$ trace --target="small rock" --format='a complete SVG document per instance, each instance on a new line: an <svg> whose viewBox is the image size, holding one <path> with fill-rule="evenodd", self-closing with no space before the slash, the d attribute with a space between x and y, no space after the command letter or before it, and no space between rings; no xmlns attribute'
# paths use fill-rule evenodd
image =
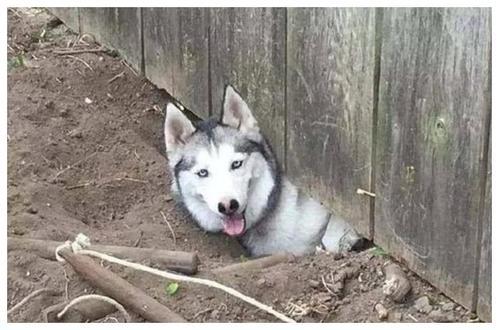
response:
<svg viewBox="0 0 499 330"><path fill-rule="evenodd" d="M335 260L339 260L344 258L344 255L341 253L337 253L333 254L333 259Z"/></svg>
<svg viewBox="0 0 499 330"><path fill-rule="evenodd" d="M219 311L217 310L213 310L211 313L210 317L213 319L218 319L219 315Z"/></svg>
<svg viewBox="0 0 499 330"><path fill-rule="evenodd" d="M262 278L256 281L256 283L257 287L261 288L265 286L266 285L266 281L265 278Z"/></svg>
<svg viewBox="0 0 499 330"><path fill-rule="evenodd" d="M434 322L450 322L451 320L448 315L444 313L440 310L434 310L429 313L429 315L430 319Z"/></svg>
<svg viewBox="0 0 499 330"><path fill-rule="evenodd" d="M452 311L455 307L455 303L451 302L450 302L443 304L441 308L444 311Z"/></svg>
<svg viewBox="0 0 499 330"><path fill-rule="evenodd" d="M78 138L82 138L83 136L82 132L80 130L76 130L69 133L70 138L71 137Z"/></svg>
<svg viewBox="0 0 499 330"><path fill-rule="evenodd" d="M429 298L426 296L424 296L419 298L415 301L414 306L416 309L418 311L422 313L427 314L432 311L432 306L431 306Z"/></svg>
<svg viewBox="0 0 499 330"><path fill-rule="evenodd" d="M27 211L28 213L33 214L37 214L38 212L39 211L35 208L31 206L27 209Z"/></svg>
<svg viewBox="0 0 499 330"><path fill-rule="evenodd" d="M388 318L388 311L382 304L378 303L375 306L375 310L376 310L378 314L378 318L381 320L384 320Z"/></svg>
<svg viewBox="0 0 499 330"><path fill-rule="evenodd" d="M86 97L84 101L85 101L86 104L92 104L93 102L90 98Z"/></svg>
<svg viewBox="0 0 499 330"><path fill-rule="evenodd" d="M53 101L47 101L49 102L45 103L45 107L48 109L54 109L55 105Z"/></svg>
<svg viewBox="0 0 499 330"><path fill-rule="evenodd" d="M315 280L309 280L309 285L314 288L318 288L320 286L320 282Z"/></svg>
<svg viewBox="0 0 499 330"><path fill-rule="evenodd" d="M332 296L327 292L319 292L315 297L319 303L323 304L332 300Z"/></svg>
<svg viewBox="0 0 499 330"><path fill-rule="evenodd" d="M59 111L59 115L62 117L67 117L68 113L69 113L67 109L62 109Z"/></svg>
<svg viewBox="0 0 499 330"><path fill-rule="evenodd" d="M394 313L389 313L388 318L389 321L392 322L400 322L402 319L402 313L398 312L392 312Z"/></svg>

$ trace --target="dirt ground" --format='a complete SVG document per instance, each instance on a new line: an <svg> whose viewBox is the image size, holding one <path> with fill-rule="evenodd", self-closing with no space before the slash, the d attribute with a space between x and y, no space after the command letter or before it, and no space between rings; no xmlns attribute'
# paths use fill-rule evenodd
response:
<svg viewBox="0 0 499 330"><path fill-rule="evenodd" d="M98 47L89 36L80 38L44 10L17 8L8 12L8 236L64 241L73 238L80 232L87 234L94 243L198 252L201 263L200 270L206 270L244 260L244 252L237 242L225 236L204 233L171 198L162 134L163 108L168 98L167 94L136 74L113 52L84 53L67 56L54 54L54 49L73 47L77 49ZM414 287L404 303L394 303L385 299L382 292L384 280L383 265L391 259L378 248L336 256L320 253L270 267L241 274L219 275L214 278L302 322L393 322L470 321L474 316L402 266ZM76 274L70 266L44 259L25 251L8 251L8 308L12 307L34 290L47 287L59 291L57 295L40 295L9 316L10 322L43 322L43 310L50 306L85 294L98 292ZM274 317L215 289L180 282L178 292L169 296L164 289L169 282L160 278L105 263L103 264L191 322L276 322ZM344 288L334 292L324 285L348 267L354 276L346 280ZM374 307L379 301L390 311L386 320L380 320ZM114 313L98 322L115 322L124 318ZM429 298L425 307L414 302L425 295ZM175 240L162 215L163 211L175 234ZM131 314L134 321L144 321L139 315Z"/></svg>

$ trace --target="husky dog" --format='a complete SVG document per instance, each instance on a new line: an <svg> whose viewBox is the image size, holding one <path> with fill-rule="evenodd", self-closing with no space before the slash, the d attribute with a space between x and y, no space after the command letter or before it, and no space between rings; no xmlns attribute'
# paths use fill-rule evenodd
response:
<svg viewBox="0 0 499 330"><path fill-rule="evenodd" d="M258 125L247 104L232 86L227 85L225 89L221 121L210 119L193 124L174 103L167 104L164 131L167 154L173 179L172 189L191 214L199 226L208 232L222 232L233 237L237 237L242 244L252 255L257 256L285 252L301 255L313 252L317 246L333 252L338 252L351 249L361 238L348 223L332 214L320 204L302 193L281 174L281 169L269 144L260 131Z"/></svg>

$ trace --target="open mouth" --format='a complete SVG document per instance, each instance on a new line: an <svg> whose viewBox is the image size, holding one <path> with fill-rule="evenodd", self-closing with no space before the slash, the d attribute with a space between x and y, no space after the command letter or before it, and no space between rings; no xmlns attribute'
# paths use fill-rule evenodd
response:
<svg viewBox="0 0 499 330"><path fill-rule="evenodd" d="M237 213L225 216L223 219L224 232L228 235L234 237L240 236L244 233L245 229L245 221L244 212L239 214Z"/></svg>

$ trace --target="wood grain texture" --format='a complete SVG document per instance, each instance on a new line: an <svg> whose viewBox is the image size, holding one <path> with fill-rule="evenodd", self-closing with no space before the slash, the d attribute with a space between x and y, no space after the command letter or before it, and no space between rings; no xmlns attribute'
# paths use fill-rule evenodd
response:
<svg viewBox="0 0 499 330"><path fill-rule="evenodd" d="M477 232L479 217L481 164L487 108L487 90L491 33L490 10L464 8L404 9L384 9L383 21L379 104L378 108L375 242L400 259L405 259L410 268L466 307L471 307L476 259Z"/></svg>
<svg viewBox="0 0 499 330"><path fill-rule="evenodd" d="M228 83L232 84L241 94L253 112L261 129L270 142L280 161L284 162L285 135L285 9L279 8L224 8L222 9L212 9L210 13L211 30L210 37L210 64L212 107L213 115L220 117L224 86Z"/></svg>
<svg viewBox="0 0 499 330"><path fill-rule="evenodd" d="M188 108L201 117L208 118L210 105L208 81L208 64L209 54L208 49L209 27L209 10L201 8L143 8L144 30L144 53L145 75L157 86L166 90Z"/></svg>
<svg viewBox="0 0 499 330"><path fill-rule="evenodd" d="M369 190L370 184L372 128L375 21L374 9L347 8L311 9L288 9L287 56L287 118L288 136L287 167L290 178L318 200L323 202L337 214L353 224L359 232L368 237L369 227L370 197L356 194L357 188Z"/></svg>
<svg viewBox="0 0 499 330"><path fill-rule="evenodd" d="M491 136L489 134L488 163L487 178L486 183L484 203L482 236L480 241L481 255L479 268L478 289L477 313L481 320L488 322L492 322L492 195L491 191L492 181L492 168L491 155L492 151Z"/></svg>
<svg viewBox="0 0 499 330"><path fill-rule="evenodd" d="M47 8L53 15L57 17L75 33L79 33L79 15L77 7L51 7Z"/></svg>
<svg viewBox="0 0 499 330"><path fill-rule="evenodd" d="M80 18L80 29L82 34L93 34L98 41L106 46L117 50L120 54L137 72L141 73L142 61L141 26L140 8L106 8L101 7L97 8L79 8Z"/></svg>

